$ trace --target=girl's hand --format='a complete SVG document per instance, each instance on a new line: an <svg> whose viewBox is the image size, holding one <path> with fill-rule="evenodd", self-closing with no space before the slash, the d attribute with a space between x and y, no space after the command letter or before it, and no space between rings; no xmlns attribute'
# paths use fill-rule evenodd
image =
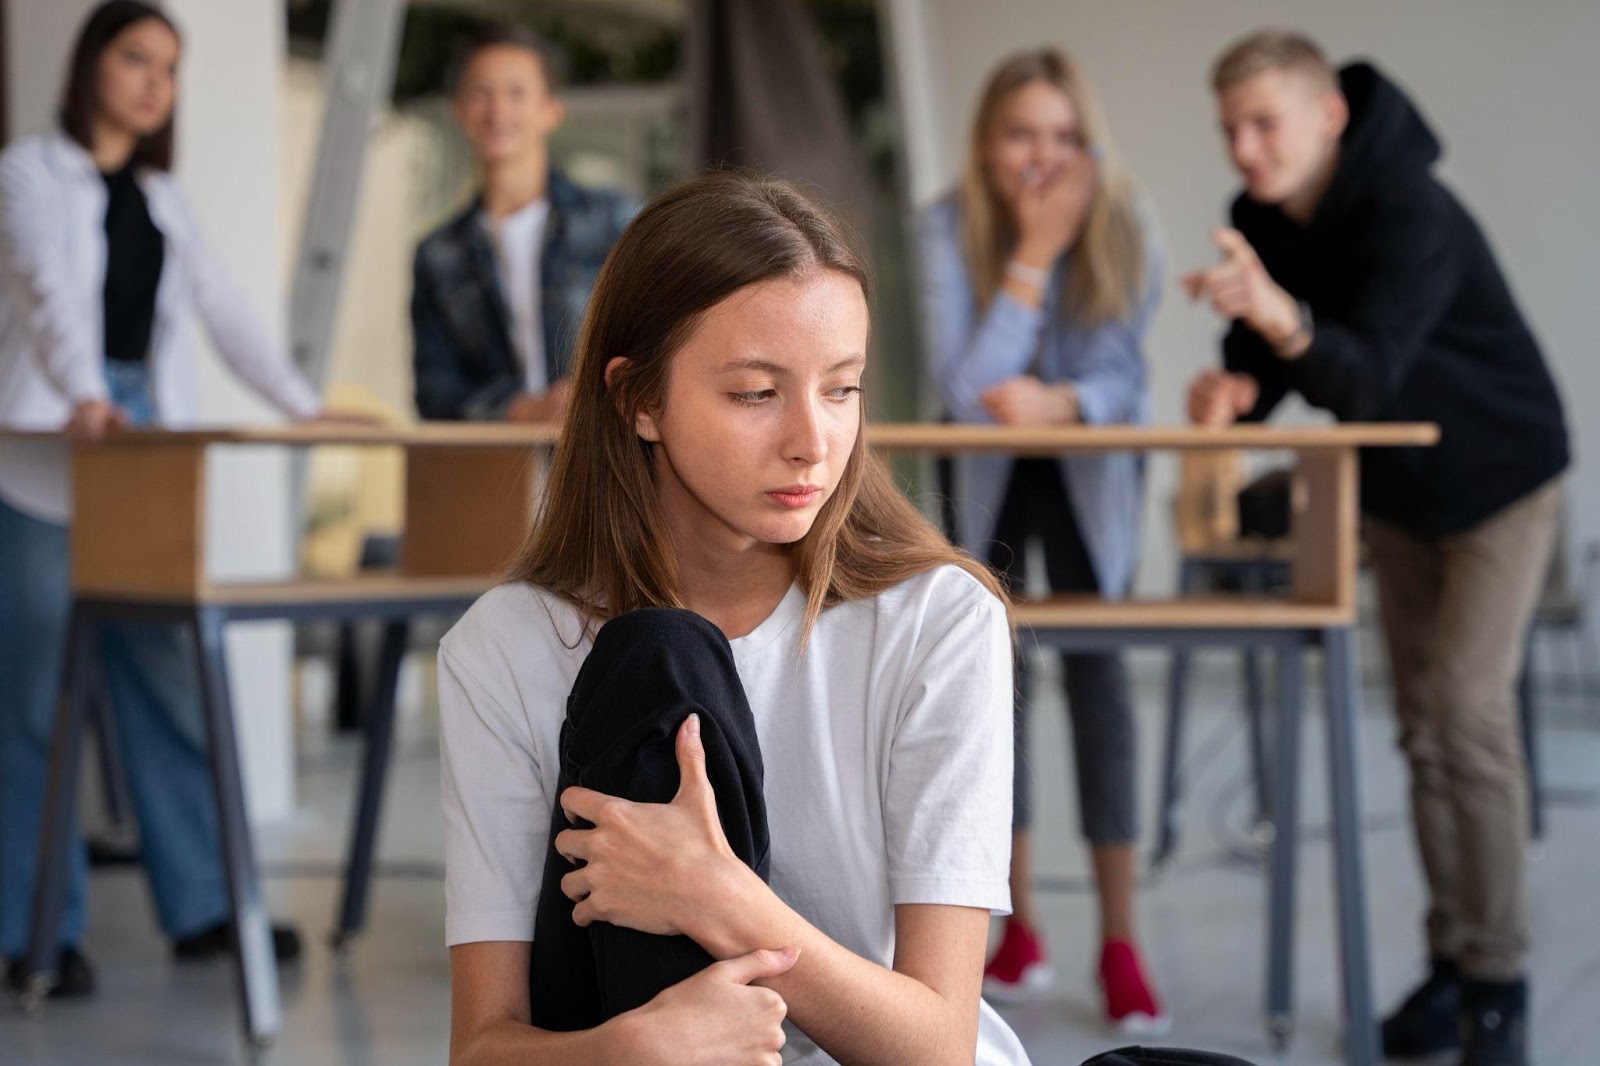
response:
<svg viewBox="0 0 1600 1066"><path fill-rule="evenodd" d="M76 405L68 422L63 426L63 431L70 440L79 443L99 443L109 429L123 425L125 418L123 412L108 401L100 400L90 400Z"/></svg>
<svg viewBox="0 0 1600 1066"><path fill-rule="evenodd" d="M760 950L714 964L661 992L644 1006L618 1018L627 1048L623 1061L654 1066L781 1066L781 1050L786 1039L781 1025L788 1011L784 999L771 989L751 985L753 981L779 976L794 966L800 951L792 946L778 951Z"/></svg>
<svg viewBox="0 0 1600 1066"><path fill-rule="evenodd" d="M379 415L362 412L341 410L336 408L324 408L302 421L302 425L343 426L369 428L382 428L386 423Z"/></svg>
<svg viewBox="0 0 1600 1066"><path fill-rule="evenodd" d="M563 419L570 403L571 389L570 380L564 378L552 384L547 391L540 393L523 393L514 398L506 408L504 416L506 421L534 423L559 422Z"/></svg>
<svg viewBox="0 0 1600 1066"><path fill-rule="evenodd" d="M1029 266L1047 270L1078 238L1092 202L1098 181L1098 168L1092 156L1084 155L1052 173L1031 175L1024 183L1015 206L1018 239L1016 258Z"/></svg>
<svg viewBox="0 0 1600 1066"><path fill-rule="evenodd" d="M565 829L554 838L557 851L580 868L564 876L561 891L576 903L573 919L581 927L598 920L653 934L695 936L694 925L713 920L717 901L729 895L720 889L742 876L755 876L731 849L722 830L712 787L707 776L698 715L690 715L677 732L676 751L681 777L680 788L671 803L636 803L579 787L568 788L559 799L569 821L579 817L593 824L593 829Z"/></svg>
<svg viewBox="0 0 1600 1066"><path fill-rule="evenodd" d="M1019 376L1002 382L985 391L980 397L980 401L989 414L1003 425L1030 426L1069 424L1079 420L1079 409L1076 392L1069 383L1047 384L1032 376Z"/></svg>

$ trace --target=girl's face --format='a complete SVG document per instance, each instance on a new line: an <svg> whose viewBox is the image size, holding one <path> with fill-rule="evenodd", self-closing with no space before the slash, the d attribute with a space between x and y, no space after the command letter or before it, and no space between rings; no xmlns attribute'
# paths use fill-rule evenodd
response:
<svg viewBox="0 0 1600 1066"><path fill-rule="evenodd" d="M636 429L642 438L657 442L655 466L664 507L680 543L735 552L793 543L803 538L837 487L857 439L861 420L861 389L870 319L861 285L846 274L822 269L804 278L763 281L741 289L707 311L688 340L672 358L662 405L637 417Z"/></svg>
<svg viewBox="0 0 1600 1066"><path fill-rule="evenodd" d="M161 129L171 116L175 99L175 77L180 48L176 34L157 18L146 18L127 27L113 39L99 56L97 75L98 118L114 127L140 137L151 135Z"/></svg>
<svg viewBox="0 0 1600 1066"><path fill-rule="evenodd" d="M1033 179L1054 179L1070 167L1087 163L1086 145L1072 102L1065 93L1048 81L1033 80L1012 91L997 107L983 145L983 162L991 188L1004 205L1015 205L1023 188Z"/></svg>

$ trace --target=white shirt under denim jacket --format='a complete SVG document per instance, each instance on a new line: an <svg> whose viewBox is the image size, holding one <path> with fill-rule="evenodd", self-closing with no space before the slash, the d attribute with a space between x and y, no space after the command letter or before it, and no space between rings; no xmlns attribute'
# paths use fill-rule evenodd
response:
<svg viewBox="0 0 1600 1066"><path fill-rule="evenodd" d="M918 219L928 371L949 418L962 422L994 423L979 399L984 391L1009 378L1029 373L1048 383L1071 382L1084 424L1144 423L1148 420L1147 371L1142 342L1160 298L1164 262L1149 214L1139 212L1145 243L1145 277L1130 315L1090 326L1070 321L1058 311L1068 265L1065 257L1057 263L1040 307L1029 307L1000 290L985 308L978 307L961 247L959 206L953 194L930 205ZM1141 456L1132 452L1070 453L1059 460L1073 510L1102 594L1115 600L1126 595L1137 560L1143 485ZM1004 455L960 455L953 463L959 539L965 549L984 559L1009 480L1012 458Z"/></svg>
<svg viewBox="0 0 1600 1066"><path fill-rule="evenodd" d="M58 132L19 139L0 154L0 427L51 431L63 427L77 403L108 397L104 374L103 295L106 254L105 216L108 193L92 157L66 135ZM195 371L188 331L191 311L198 314L220 354L235 374L289 417L308 418L321 408L317 393L270 338L239 289L234 286L202 242L176 180L164 171L144 170L137 175L153 222L164 238L165 254L157 295L148 362L155 419L163 426L181 427L194 422ZM0 499L41 520L64 523L71 517L68 451L64 441L0 442Z"/></svg>

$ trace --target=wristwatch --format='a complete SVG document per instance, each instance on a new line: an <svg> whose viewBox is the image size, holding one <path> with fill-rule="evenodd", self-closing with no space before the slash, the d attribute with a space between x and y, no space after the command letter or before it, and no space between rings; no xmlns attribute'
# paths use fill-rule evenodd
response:
<svg viewBox="0 0 1600 1066"><path fill-rule="evenodd" d="M1292 351L1296 356L1302 353L1314 335L1314 325L1311 307L1305 300L1297 300L1298 322L1295 331L1272 346L1281 357Z"/></svg>

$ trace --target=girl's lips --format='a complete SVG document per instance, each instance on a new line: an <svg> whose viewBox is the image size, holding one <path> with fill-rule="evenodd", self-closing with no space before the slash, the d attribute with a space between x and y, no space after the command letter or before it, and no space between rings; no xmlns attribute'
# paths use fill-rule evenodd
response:
<svg viewBox="0 0 1600 1066"><path fill-rule="evenodd" d="M821 487L810 487L794 491L782 490L770 491L765 494L768 498L786 507L793 508L798 508L806 506L815 501L820 495Z"/></svg>

